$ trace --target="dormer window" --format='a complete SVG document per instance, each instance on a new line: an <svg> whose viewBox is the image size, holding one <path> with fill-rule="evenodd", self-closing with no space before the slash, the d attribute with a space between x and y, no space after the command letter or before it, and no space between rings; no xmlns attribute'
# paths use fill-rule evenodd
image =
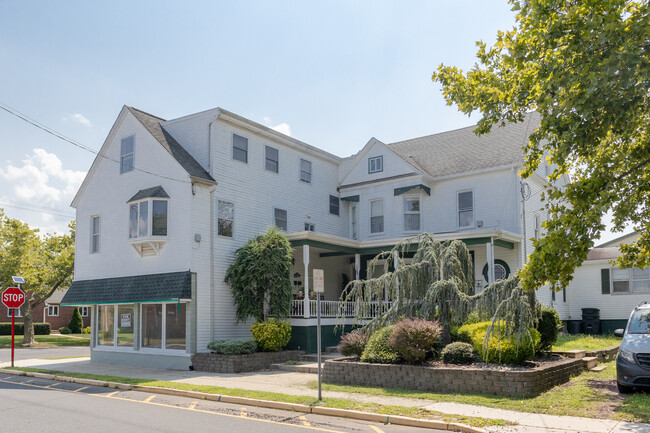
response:
<svg viewBox="0 0 650 433"><path fill-rule="evenodd" d="M127 202L129 206L129 238L132 245L141 256L152 255L158 254L160 250L167 240L168 230L168 219L169 197L161 186L159 186L139 191Z"/></svg>
<svg viewBox="0 0 650 433"><path fill-rule="evenodd" d="M368 173L370 174L380 172L384 171L383 170L383 156L376 156L378 157L373 157L368 159Z"/></svg>
<svg viewBox="0 0 650 433"><path fill-rule="evenodd" d="M132 171L134 168L134 136L130 136L125 138L121 140L120 165L120 174Z"/></svg>

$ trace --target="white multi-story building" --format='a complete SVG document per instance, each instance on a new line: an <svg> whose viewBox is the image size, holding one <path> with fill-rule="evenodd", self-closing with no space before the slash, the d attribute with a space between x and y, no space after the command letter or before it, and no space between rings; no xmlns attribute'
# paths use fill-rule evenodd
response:
<svg viewBox="0 0 650 433"><path fill-rule="evenodd" d="M234 251L254 236L274 225L285 231L294 247L292 325L292 346L315 352L315 301L309 297L312 269L325 269L325 291L322 304L324 345L335 344L334 319L344 281L366 277L366 263L378 252L389 249L403 238L423 232L435 233L439 239L463 239L473 255L477 291L495 279L507 277L524 265L525 253L533 251L529 239L540 235L540 224L546 217L540 194L546 182L548 167L544 164L525 182L530 195L522 201L520 170L523 165L523 147L537 123L537 114L529 114L523 123L494 128L489 135L477 137L471 127L389 144L373 138L355 155L343 159L227 111L218 108L167 121L128 106L123 108L72 203L77 212L75 279L62 303L92 307L92 360L187 369L192 353L206 351L211 340L250 336L250 323L236 323L230 287L223 281ZM543 302L551 304L551 294L547 291L540 293ZM565 301L555 300L560 312Z"/></svg>

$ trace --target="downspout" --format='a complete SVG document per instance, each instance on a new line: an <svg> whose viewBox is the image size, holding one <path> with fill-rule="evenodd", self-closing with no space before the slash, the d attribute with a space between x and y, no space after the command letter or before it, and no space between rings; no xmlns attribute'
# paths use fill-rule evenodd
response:
<svg viewBox="0 0 650 433"><path fill-rule="evenodd" d="M215 206L214 193L216 189L215 185L209 190L210 206L210 278L210 330L210 334L211 336L210 341L214 341L214 307L215 275L214 269L215 265L215 228L216 224L212 223L215 221Z"/></svg>

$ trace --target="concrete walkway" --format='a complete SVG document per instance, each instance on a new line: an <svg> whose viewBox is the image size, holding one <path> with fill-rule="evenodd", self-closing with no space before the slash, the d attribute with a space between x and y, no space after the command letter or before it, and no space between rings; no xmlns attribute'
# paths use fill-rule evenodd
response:
<svg viewBox="0 0 650 433"><path fill-rule="evenodd" d="M166 381L279 393L317 398L317 391L309 386L318 379L315 374L275 371L233 374L222 374L191 371L182 371L92 363L87 357L61 360L34 359L20 360L14 364L18 367L30 367L61 371ZM618 421L525 413L457 403L443 403L428 400L386 396L379 396L354 393L323 391L323 396L327 398L337 398L384 405L395 405L411 407L418 407L448 414L471 416L512 421L519 425L504 427L489 427L485 429L494 432L525 432L536 433L541 432L584 433L620 433L625 432L650 433L650 424L622 422ZM0 368L7 367L9 363L0 363Z"/></svg>

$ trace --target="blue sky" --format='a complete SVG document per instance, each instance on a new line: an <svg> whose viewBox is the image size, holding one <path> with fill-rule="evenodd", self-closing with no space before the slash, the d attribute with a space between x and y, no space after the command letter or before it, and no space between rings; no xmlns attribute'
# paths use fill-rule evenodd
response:
<svg viewBox="0 0 650 433"><path fill-rule="evenodd" d="M493 42L497 31L514 26L514 16L505 0L459 1L210 1L12 2L0 1L0 102L95 150L100 148L123 104L169 119L219 106L338 155L347 157L360 149L373 136L388 143L474 124L478 117L470 119L445 104L438 84L431 82L431 74L440 63L469 68L475 63L475 41ZM47 232L62 231L75 212L68 206L94 155L47 134L0 109L0 205L5 212ZM62 216L24 209L36 206L58 209Z"/></svg>

